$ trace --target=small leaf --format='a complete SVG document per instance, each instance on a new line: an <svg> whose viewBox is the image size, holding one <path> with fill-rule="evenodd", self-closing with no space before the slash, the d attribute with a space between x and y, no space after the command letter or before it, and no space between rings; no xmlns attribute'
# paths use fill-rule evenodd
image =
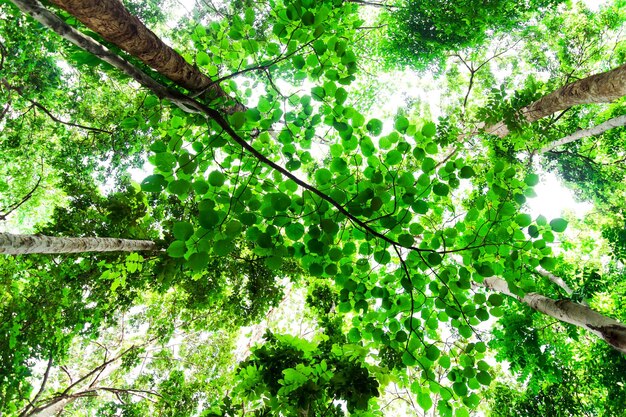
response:
<svg viewBox="0 0 626 417"><path fill-rule="evenodd" d="M438 183L433 186L433 193L439 196L447 196L449 192L449 188L448 185L442 183Z"/></svg>
<svg viewBox="0 0 626 417"><path fill-rule="evenodd" d="M459 176L462 178L467 179L473 177L475 174L474 170L469 166L465 166L461 168Z"/></svg>
<svg viewBox="0 0 626 417"><path fill-rule="evenodd" d="M540 261L540 266L549 271L554 269L556 267L557 261L555 258L551 257L543 257Z"/></svg>
<svg viewBox="0 0 626 417"><path fill-rule="evenodd" d="M374 119L369 120L367 124L366 123L366 128L372 135L377 136L381 134L382 133L383 125L382 121L374 118Z"/></svg>
<svg viewBox="0 0 626 417"><path fill-rule="evenodd" d="M198 272L202 270L207 266L209 261L209 257L208 253L201 252L203 253L195 253L190 256L186 263L189 268L194 272Z"/></svg>
<svg viewBox="0 0 626 417"><path fill-rule="evenodd" d="M199 51L196 55L196 64L199 66L205 66L211 63L211 59L209 55L204 51Z"/></svg>
<svg viewBox="0 0 626 417"><path fill-rule="evenodd" d="M175 238L181 241L185 241L193 235L194 231L193 227L190 222L181 221L174 224L173 229L173 234Z"/></svg>
<svg viewBox="0 0 626 417"><path fill-rule="evenodd" d="M552 230L558 233L565 231L567 227L568 223L565 219L559 218L555 218L550 222L550 226Z"/></svg>
<svg viewBox="0 0 626 417"><path fill-rule="evenodd" d="M187 250L186 245L184 241L177 240L173 242L172 242L168 248L167 251L168 255L169 255L174 258L179 258L183 257Z"/></svg>
<svg viewBox="0 0 626 417"><path fill-rule="evenodd" d="M476 374L476 379L483 385L487 386L491 384L492 378L490 374L488 372L484 371L479 371L477 375Z"/></svg>
<svg viewBox="0 0 626 417"><path fill-rule="evenodd" d="M533 186L537 185L539 182L539 176L536 174L528 174L525 179L524 181L527 185L532 187Z"/></svg>
<svg viewBox="0 0 626 417"><path fill-rule="evenodd" d="M328 183L332 178L332 174L329 170L325 168L321 168L315 172L315 178L316 182L320 185L324 185Z"/></svg>
<svg viewBox="0 0 626 417"><path fill-rule="evenodd" d="M159 174L151 175L147 177L142 181L141 186L142 191L147 192L161 192L165 187L166 182L163 176Z"/></svg>
<svg viewBox="0 0 626 417"><path fill-rule="evenodd" d="M218 171L213 171L208 175L208 180L209 184L213 186L218 187L222 186L225 182L225 176L222 172Z"/></svg>
<svg viewBox="0 0 626 417"><path fill-rule="evenodd" d="M395 129L401 133L405 132L409 125L409 123L408 119L402 116L401 116L396 119L394 126Z"/></svg>
<svg viewBox="0 0 626 417"><path fill-rule="evenodd" d="M422 133L424 136L429 138L432 137L436 134L436 126L433 122L429 122L424 125L422 129Z"/></svg>

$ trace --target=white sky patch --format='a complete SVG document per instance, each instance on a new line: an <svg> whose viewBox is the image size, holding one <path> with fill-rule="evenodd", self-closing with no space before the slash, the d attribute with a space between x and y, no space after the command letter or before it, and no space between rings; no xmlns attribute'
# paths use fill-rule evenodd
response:
<svg viewBox="0 0 626 417"><path fill-rule="evenodd" d="M601 8L600 7L604 6L608 4L608 0L582 0L582 1L586 6L588 8L593 11L597 11Z"/></svg>
<svg viewBox="0 0 626 417"><path fill-rule="evenodd" d="M559 217L563 217L566 213L570 213L579 219L584 217L594 206L588 202L580 202L576 201L572 191L564 186L554 173L539 173L541 179L539 184L533 188L538 196L526 200L532 217L535 218L540 215L544 216L549 220Z"/></svg>

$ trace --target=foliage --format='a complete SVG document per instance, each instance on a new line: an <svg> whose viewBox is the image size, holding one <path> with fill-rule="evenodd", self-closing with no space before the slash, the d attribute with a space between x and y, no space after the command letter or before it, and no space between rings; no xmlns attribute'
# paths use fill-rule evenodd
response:
<svg viewBox="0 0 626 417"><path fill-rule="evenodd" d="M540 179L532 162L544 142L619 110L619 103L604 113L594 106L532 124L521 123L517 110L551 90L556 82L532 74L497 87L491 67L465 64L472 79L466 95L457 87L455 100L465 108L437 120L406 108L391 115L366 106L379 100L363 89L363 69L372 51L357 42L363 29L362 2L295 0L269 0L265 2L236 2L218 7L203 5L179 25L173 39L185 58L223 87L230 100L193 97L205 114L189 112L136 87L117 72L74 47L67 46L2 2L2 12L17 18L15 26L4 22L1 27L11 79L3 93L13 99L2 128L4 136L20 142L5 158L13 172L32 172L30 149L46 157L67 199L40 231L51 235L128 237L156 240L162 252L129 256L95 254L2 258L1 340L1 410L12 416L29 407L50 404L59 395L76 395L65 411L77 414L82 406L101 415L381 415L384 408L379 400L391 386L410 392L414 412L463 417L481 408L481 397L490 394L493 413L544 413L549 406L573 414L599 410L611 416L623 405L622 378L609 372L624 367L623 358L570 325L563 325L484 288L486 278L501 277L515 296L537 291L558 300L564 294L540 270L562 275L575 289L567 296L623 320L625 312L619 308L622 270L618 261L605 268L598 262L572 265L567 256L592 254L567 241L568 220L531 215L528 204ZM477 47L493 33L519 27L533 12L550 10L555 1L528 2L515 9L512 2L412 2L390 9L395 52L411 63L424 66L464 47ZM227 353L240 327L257 323L283 299L282 276L307 288L308 313L318 325L310 339L270 333L236 369ZM593 170L558 156L555 160L588 197L597 189L608 199L610 185L622 177L620 162L595 170L596 165L621 156L621 147L609 145L623 134L615 130L587 158L598 158ZM62 366L80 376L108 367L108 385L96 388L118 396L82 398L64 375ZM508 361L524 391L518 393L500 385L489 391L496 373L489 358ZM623 219L613 216L592 227L609 238L620 260ZM33 60L41 63L40 89L27 89L30 64L22 49L27 43L44 44ZM138 186L129 181L125 171L145 154L153 170ZM502 119L511 127L511 135L498 139L468 125L487 126ZM164 15L156 3L135 3L135 11L156 25ZM121 185L102 196L92 178L110 173ZM46 388L46 376L33 374L34 363L47 360L55 374ZM485 102L467 104L473 82L479 91L493 91ZM33 112L34 98L65 119ZM577 60L558 52L559 68L570 68ZM590 23L589 36L602 32L601 18ZM76 141L76 132L86 130L92 146ZM553 32L558 18L549 14L543 23ZM469 56L489 63L488 53L474 51ZM25 180L12 200L27 193L30 184ZM243 111L230 111L233 99L245 106ZM133 338L122 320L132 316ZM79 104L71 109L65 97L71 94ZM490 338L484 329L499 321ZM624 206L617 198L610 199L611 208ZM181 351L167 344L183 339ZM34 391L36 375L45 389ZM611 22L611 30L619 27L620 17ZM72 68L64 73L57 60ZM604 49L592 59L605 59Z"/></svg>
<svg viewBox="0 0 626 417"><path fill-rule="evenodd" d="M505 32L519 26L529 19L531 15L553 7L563 1L559 0L545 0L518 2L506 0L491 0L487 2L472 0L457 1L453 2L437 0L405 0L390 10L389 23L388 44L384 46L388 61L423 69L427 67L440 65L445 59L446 54L464 48L484 43L488 36L492 36L494 32Z"/></svg>

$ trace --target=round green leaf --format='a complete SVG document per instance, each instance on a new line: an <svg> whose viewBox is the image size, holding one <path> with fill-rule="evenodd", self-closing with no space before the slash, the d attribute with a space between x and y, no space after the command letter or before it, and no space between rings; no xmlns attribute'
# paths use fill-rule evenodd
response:
<svg viewBox="0 0 626 417"><path fill-rule="evenodd" d="M176 195L182 195L186 194L189 190L191 186L190 182L184 179L178 179L180 180L175 180L171 182L168 186L168 191Z"/></svg>
<svg viewBox="0 0 626 417"><path fill-rule="evenodd" d="M168 255L169 255L174 258L179 258L183 257L187 250L185 242L180 240L175 240L177 241L172 242L168 248L167 251Z"/></svg>
<svg viewBox="0 0 626 417"><path fill-rule="evenodd" d="M568 223L565 219L559 218L555 218L550 222L550 226L552 230L558 233L565 231L567 227Z"/></svg>
<svg viewBox="0 0 626 417"><path fill-rule="evenodd" d="M476 374L476 379L483 385L487 386L491 384L492 379L491 375L488 372L484 371L479 371L477 375Z"/></svg>
<svg viewBox="0 0 626 417"><path fill-rule="evenodd" d="M300 239L304 234L305 230L303 225L299 223L292 223L285 228L285 233L288 238L294 241L296 241Z"/></svg>
<svg viewBox="0 0 626 417"><path fill-rule="evenodd" d="M394 126L395 129L401 133L405 132L409 125L409 123L408 119L402 116L401 116L396 119Z"/></svg>
<svg viewBox="0 0 626 417"><path fill-rule="evenodd" d="M213 171L208 175L208 180L209 184L213 186L218 187L222 186L225 182L225 176L222 172L218 171Z"/></svg>
<svg viewBox="0 0 626 417"><path fill-rule="evenodd" d="M382 132L383 127L383 123L381 120L377 119L373 119L369 120L366 126L367 131L371 133L372 135L377 136L381 134Z"/></svg>
<svg viewBox="0 0 626 417"><path fill-rule="evenodd" d="M186 264L192 271L197 272L201 271L207 266L209 261L209 257L208 253L203 252L201 253L195 253L190 256L186 263Z"/></svg>
<svg viewBox="0 0 626 417"><path fill-rule="evenodd" d="M141 186L142 191L147 192L161 192L165 188L166 182L164 176L159 174L151 175L147 177L142 181Z"/></svg>
<svg viewBox="0 0 626 417"><path fill-rule="evenodd" d="M321 168L315 172L315 178L316 182L320 185L324 185L331 181L332 177L332 173L327 169L325 168Z"/></svg>
<svg viewBox="0 0 626 417"><path fill-rule="evenodd" d="M532 187L533 186L537 185L539 182L539 176L536 174L528 174L524 180L527 185Z"/></svg>
<svg viewBox="0 0 626 417"><path fill-rule="evenodd" d="M433 193L439 196L447 196L449 192L449 188L448 185L442 183L438 183L434 185L433 186Z"/></svg>
<svg viewBox="0 0 626 417"><path fill-rule="evenodd" d="M181 241L185 241L193 235L194 230L192 224L185 221L181 221L174 224L173 229L173 234L175 238Z"/></svg>
<svg viewBox="0 0 626 417"><path fill-rule="evenodd" d="M436 126L433 122L429 122L424 125L422 129L422 133L424 136L429 138L432 137L436 134Z"/></svg>

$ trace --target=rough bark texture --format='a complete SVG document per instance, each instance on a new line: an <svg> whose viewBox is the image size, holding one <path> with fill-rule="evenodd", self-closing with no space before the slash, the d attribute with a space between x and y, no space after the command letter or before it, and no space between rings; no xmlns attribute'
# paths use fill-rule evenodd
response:
<svg viewBox="0 0 626 417"><path fill-rule="evenodd" d="M580 130L570 135L564 137L556 141L541 149L539 153L545 153L565 144L587 137L595 136L603 133L611 129L618 127L626 126L626 115L622 115L608 120L600 124L588 129Z"/></svg>
<svg viewBox="0 0 626 417"><path fill-rule="evenodd" d="M188 63L175 51L163 42L136 17L130 14L119 0L50 0L50 2L70 13L89 28L99 34L105 39L129 53L178 84L192 91L199 91L205 89L211 84L211 80Z"/></svg>
<svg viewBox="0 0 626 417"><path fill-rule="evenodd" d="M136 17L131 14L119 0L49 0L54 4L71 14L89 28L104 38L140 60L161 74L183 87L194 92L204 92L210 98L224 97L231 99L219 85L215 83L195 67L186 62L183 57L166 44L150 30ZM246 110L239 103L227 109L229 113Z"/></svg>
<svg viewBox="0 0 626 417"><path fill-rule="evenodd" d="M522 297L517 296L510 291L506 282L502 279L494 277L484 278L482 285L489 289L502 293L515 298L537 311L550 316L561 321L575 325L584 328L600 337L617 350L626 354L626 325L603 315L593 310L586 306L567 300L555 300L536 293L529 293Z"/></svg>
<svg viewBox="0 0 626 417"><path fill-rule="evenodd" d="M588 77L569 84L545 96L528 106L521 109L519 114L528 122L533 122L559 111L563 111L575 105L597 103L605 103L610 102L626 95L626 64L625 64L610 71ZM485 129L486 132L501 137L506 136L509 132L508 128L504 122L500 122Z"/></svg>
<svg viewBox="0 0 626 417"><path fill-rule="evenodd" d="M153 241L120 239L116 238L81 238L55 237L32 235L25 235L0 233L0 254L12 254L10 255L37 253L68 253L91 252L134 251L152 251L157 249L156 245Z"/></svg>

